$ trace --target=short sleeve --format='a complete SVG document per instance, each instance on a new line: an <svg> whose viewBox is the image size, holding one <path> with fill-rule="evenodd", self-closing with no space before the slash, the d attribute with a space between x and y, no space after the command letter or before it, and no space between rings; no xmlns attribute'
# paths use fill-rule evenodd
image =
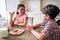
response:
<svg viewBox="0 0 60 40"><path fill-rule="evenodd" d="M24 18L28 18L28 15L26 14L24 14Z"/></svg>
<svg viewBox="0 0 60 40"><path fill-rule="evenodd" d="M47 24L41 32L41 33L45 33L47 35L49 31L50 29L51 31L52 25L51 24Z"/></svg>
<svg viewBox="0 0 60 40"><path fill-rule="evenodd" d="M47 21L43 21L40 25L43 27L45 27L45 26L47 23Z"/></svg>

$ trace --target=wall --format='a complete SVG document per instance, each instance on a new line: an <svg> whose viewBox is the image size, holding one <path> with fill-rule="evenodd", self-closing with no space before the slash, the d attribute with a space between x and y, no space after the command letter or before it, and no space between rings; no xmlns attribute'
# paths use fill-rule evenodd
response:
<svg viewBox="0 0 60 40"><path fill-rule="evenodd" d="M0 0L0 13L2 17L9 19L9 11L13 11L12 10L16 11L17 7L17 5L21 2L18 0Z"/></svg>
<svg viewBox="0 0 60 40"><path fill-rule="evenodd" d="M41 19L40 21L41 17L40 13L41 15L40 10L40 0L25 0L25 3L24 1L27 11L26 13L27 13L29 17L33 17L33 24L35 24L40 23ZM27 9L27 8L28 8L29 9Z"/></svg>
<svg viewBox="0 0 60 40"><path fill-rule="evenodd" d="M15 11L16 13L17 7L17 6L20 2L20 0L5 0L6 8L6 13L7 17L6 17L9 21L10 19L9 11L10 12L11 11Z"/></svg>
<svg viewBox="0 0 60 40"><path fill-rule="evenodd" d="M58 6L60 9L60 0L41 0L42 3L41 4L42 7L40 8L42 8L49 4L53 4Z"/></svg>
<svg viewBox="0 0 60 40"><path fill-rule="evenodd" d="M11 11L12 10L16 11L17 7L17 6L20 2L20 0L5 0L6 2L6 7L7 11Z"/></svg>
<svg viewBox="0 0 60 40"><path fill-rule="evenodd" d="M28 14L29 17L33 17L33 24L39 23L41 21L41 15L40 15L41 13L40 13L40 0L23 0L25 2L26 9L27 11L26 12ZM1 11L5 13L2 13L2 16L4 14L4 17L7 18L8 20L10 20L10 15L9 14L10 11L15 11L16 12L17 6L20 3L20 0L4 0L4 2L1 2L1 0L0 0L0 3L2 3L2 4L0 4L1 6L3 6L3 8L1 7L3 9ZM2 5L3 4L3 5ZM4 10L3 10L4 9Z"/></svg>
<svg viewBox="0 0 60 40"><path fill-rule="evenodd" d="M28 8L30 12L40 12L40 0L29 0L28 3Z"/></svg>
<svg viewBox="0 0 60 40"><path fill-rule="evenodd" d="M0 12L1 16L6 17L6 9L5 0L0 0Z"/></svg>
<svg viewBox="0 0 60 40"><path fill-rule="evenodd" d="M27 15L28 13L28 17L33 17L33 25L37 24L38 23L42 22L40 13L42 12L26 12Z"/></svg>
<svg viewBox="0 0 60 40"><path fill-rule="evenodd" d="M23 0L24 4L26 6L26 12L28 14L29 17L35 17L33 18L33 24L35 24L40 22L40 0ZM19 1L16 0L13 1L13 0L7 0L7 11L10 11L10 10L16 10L17 4L19 3ZM8 12L7 13L8 15L7 15L8 19L10 19L9 16ZM20 2L22 2L20 1Z"/></svg>

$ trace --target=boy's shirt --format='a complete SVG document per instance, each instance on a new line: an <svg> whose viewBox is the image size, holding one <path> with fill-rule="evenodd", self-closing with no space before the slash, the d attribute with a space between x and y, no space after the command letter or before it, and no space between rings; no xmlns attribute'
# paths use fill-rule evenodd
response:
<svg viewBox="0 0 60 40"><path fill-rule="evenodd" d="M51 39L55 40L53 39L60 40L60 38L57 37L58 35L60 37L60 29L57 24L55 19L52 20L46 21L45 20L42 24L41 22L42 27L44 27L44 28L41 32L41 33L45 33L46 35L46 40L53 40ZM58 34L54 34L54 32L56 33Z"/></svg>

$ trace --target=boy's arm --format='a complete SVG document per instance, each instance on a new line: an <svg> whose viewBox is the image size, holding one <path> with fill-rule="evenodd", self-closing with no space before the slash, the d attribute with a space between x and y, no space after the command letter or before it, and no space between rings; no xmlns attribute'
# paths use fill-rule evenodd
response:
<svg viewBox="0 0 60 40"><path fill-rule="evenodd" d="M33 26L27 27L29 26L26 26L26 30L29 30L34 36L40 40L41 40L45 39L46 35L44 32L40 33L36 32L33 28Z"/></svg>
<svg viewBox="0 0 60 40"><path fill-rule="evenodd" d="M37 24L33 26L33 28L37 28L41 26L41 24Z"/></svg>
<svg viewBox="0 0 60 40"><path fill-rule="evenodd" d="M39 23L33 26L34 28L43 27L44 27L46 22L44 21L41 23Z"/></svg>
<svg viewBox="0 0 60 40"><path fill-rule="evenodd" d="M46 36L44 33L39 33L34 30L31 31L34 36L40 40L44 40Z"/></svg>

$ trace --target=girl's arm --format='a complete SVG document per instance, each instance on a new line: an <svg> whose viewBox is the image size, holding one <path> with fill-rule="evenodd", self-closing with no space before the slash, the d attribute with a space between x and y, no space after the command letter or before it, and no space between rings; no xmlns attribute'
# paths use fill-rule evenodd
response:
<svg viewBox="0 0 60 40"><path fill-rule="evenodd" d="M14 26L19 26L26 27L28 21L28 17L25 17L23 22L18 24L14 24Z"/></svg>
<svg viewBox="0 0 60 40"><path fill-rule="evenodd" d="M10 16L10 23L12 26L12 18L14 17Z"/></svg>
<svg viewBox="0 0 60 40"><path fill-rule="evenodd" d="M13 18L14 12L9 11L11 12L9 12L10 16L10 24L13 25ZM14 20L15 20L15 19L14 18Z"/></svg>
<svg viewBox="0 0 60 40"><path fill-rule="evenodd" d="M13 20L13 17L10 17L10 22L11 26L13 26L16 19L15 17Z"/></svg>
<svg viewBox="0 0 60 40"><path fill-rule="evenodd" d="M25 17L23 23L19 23L20 26L26 26L28 21L28 17Z"/></svg>

